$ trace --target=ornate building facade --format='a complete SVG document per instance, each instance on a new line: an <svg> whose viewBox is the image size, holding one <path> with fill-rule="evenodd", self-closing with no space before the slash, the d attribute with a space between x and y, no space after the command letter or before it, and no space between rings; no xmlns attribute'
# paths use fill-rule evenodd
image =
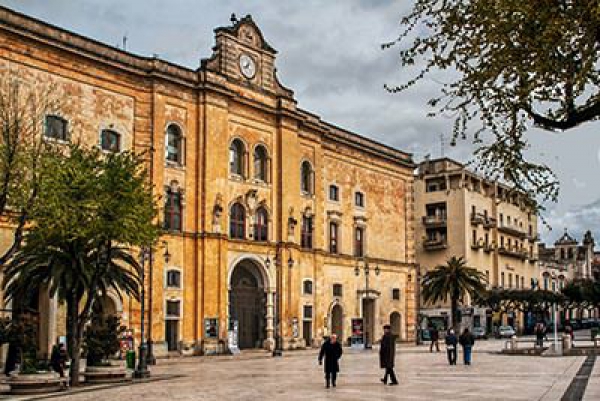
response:
<svg viewBox="0 0 600 401"><path fill-rule="evenodd" d="M79 141L111 151L131 150L148 153L148 166L156 193L161 196L161 217L165 230L160 246L146 260L148 328L156 356L168 352L222 352L235 342L241 348L272 348L279 332L285 349L310 346L333 331L345 339L352 335L352 318L364 318L363 329L372 340L381 334L381 325L390 321L401 340L413 340L416 323L416 272L413 230L413 163L411 155L341 129L298 107L293 91L280 84L275 71L276 54L250 16L233 20L231 26L216 28L214 52L195 71L160 59L137 56L0 7L0 73L14 74L33 84L52 83L62 101L60 111L48 118L57 142ZM107 300L127 325L139 333L140 305L133 300ZM46 343L63 333L60 302L44 300L49 305ZM3 245L10 243L11 229L3 229Z"/></svg>

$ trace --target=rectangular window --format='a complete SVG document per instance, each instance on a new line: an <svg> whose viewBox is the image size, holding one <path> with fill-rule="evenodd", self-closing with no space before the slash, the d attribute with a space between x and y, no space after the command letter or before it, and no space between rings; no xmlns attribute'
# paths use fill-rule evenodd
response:
<svg viewBox="0 0 600 401"><path fill-rule="evenodd" d="M476 206L474 205L472 205L472 208L471 213L472 217L475 217L476 215Z"/></svg>
<svg viewBox="0 0 600 401"><path fill-rule="evenodd" d="M525 277L521 276L521 289L524 289L524 278Z"/></svg>
<svg viewBox="0 0 600 401"><path fill-rule="evenodd" d="M305 320L311 320L313 316L313 307L310 305L304 305L303 310L303 316Z"/></svg>
<svg viewBox="0 0 600 401"><path fill-rule="evenodd" d="M313 218L305 216L303 218L301 230L301 247L305 249L313 249Z"/></svg>
<svg viewBox="0 0 600 401"><path fill-rule="evenodd" d="M44 135L45 137L64 141L68 141L67 121L60 117L52 115L48 115L45 119L45 130Z"/></svg>
<svg viewBox="0 0 600 401"><path fill-rule="evenodd" d="M505 284L505 274L503 271L501 274L501 287L504 288Z"/></svg>
<svg viewBox="0 0 600 401"><path fill-rule="evenodd" d="M303 284L303 292L305 295L309 295L313 294L313 284L311 280L305 280Z"/></svg>
<svg viewBox="0 0 600 401"><path fill-rule="evenodd" d="M364 207L365 204L364 199L364 194L361 192L356 192L355 195L355 205L358 207Z"/></svg>
<svg viewBox="0 0 600 401"><path fill-rule="evenodd" d="M486 270L485 272L486 280L488 287L490 284L490 275L489 270Z"/></svg>
<svg viewBox="0 0 600 401"><path fill-rule="evenodd" d="M170 300L166 302L166 317L169 318L178 318L181 316L180 305L180 301L174 301Z"/></svg>
<svg viewBox="0 0 600 401"><path fill-rule="evenodd" d="M336 297L342 297L343 295L343 289L342 284L333 284L333 296Z"/></svg>
<svg viewBox="0 0 600 401"><path fill-rule="evenodd" d="M489 246L489 235L487 232L485 235L485 245L486 247Z"/></svg>
<svg viewBox="0 0 600 401"><path fill-rule="evenodd" d="M398 288L394 288L392 291L392 299L395 300L400 300L400 289Z"/></svg>
<svg viewBox="0 0 600 401"><path fill-rule="evenodd" d="M330 253L337 254L339 249L338 246L338 224L335 222L330 222L329 229L329 242L330 240L329 249Z"/></svg>
<svg viewBox="0 0 600 401"><path fill-rule="evenodd" d="M120 152L120 134L112 130L106 129L101 131L101 148L106 151L113 152Z"/></svg>
<svg viewBox="0 0 600 401"><path fill-rule="evenodd" d="M501 212L499 216L500 225L503 225L504 220L503 215Z"/></svg>
<svg viewBox="0 0 600 401"><path fill-rule="evenodd" d="M511 288L512 288L512 277L513 279L512 273L509 273L508 276L508 287Z"/></svg>
<svg viewBox="0 0 600 401"><path fill-rule="evenodd" d="M329 188L329 199L333 201L339 201L339 187L335 185L330 185Z"/></svg>
<svg viewBox="0 0 600 401"><path fill-rule="evenodd" d="M518 290L519 288L519 284L520 284L519 280L519 276L518 273L515 277L515 285Z"/></svg>
<svg viewBox="0 0 600 401"><path fill-rule="evenodd" d="M168 188L166 195L164 213L164 226L165 230L174 231L182 231L182 220L181 215L182 211L181 200L181 195L179 192L175 192Z"/></svg>
<svg viewBox="0 0 600 401"><path fill-rule="evenodd" d="M478 231L474 230L472 232L472 243L475 247L476 246L478 245L477 236L477 232Z"/></svg>
<svg viewBox="0 0 600 401"><path fill-rule="evenodd" d="M355 256L358 257L363 257L364 255L364 228L360 227L356 227L355 230Z"/></svg>
<svg viewBox="0 0 600 401"><path fill-rule="evenodd" d="M181 288L181 272L177 270L169 270L167 273L167 285L168 287Z"/></svg>

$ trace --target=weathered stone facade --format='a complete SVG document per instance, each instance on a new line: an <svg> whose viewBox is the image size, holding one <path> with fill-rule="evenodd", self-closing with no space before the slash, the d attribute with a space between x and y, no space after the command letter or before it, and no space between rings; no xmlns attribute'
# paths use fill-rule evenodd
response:
<svg viewBox="0 0 600 401"><path fill-rule="evenodd" d="M103 128L119 132L122 150L149 151L148 163L156 193L169 200L168 192L178 194L181 207L180 219L162 239L161 247L154 251L146 273L152 280L147 292L151 313L147 316L156 355L171 350L195 352L219 352L227 349L231 314L250 313L242 330L258 331L238 335L272 348L276 330L277 290L281 295L283 345L287 348L301 347L334 331L346 338L351 335L350 319L362 316L363 299L371 300L371 336L379 337L382 325L392 319L401 340L413 340L416 322L415 249L413 234L413 163L410 155L341 129L297 107L293 92L280 84L275 74L275 50L269 46L250 17L234 21L231 26L217 29L214 54L195 71L158 59L135 56L0 7L0 71L17 74L33 84L54 83L63 102L59 115L68 121L71 139L98 145ZM139 332L140 305L127 299L115 306L127 325ZM361 246L371 268L369 288L366 292L364 268L354 272L358 262L355 237L358 227L362 228ZM240 205L244 213L242 239L230 238L233 205ZM175 161L166 159L168 130L174 125L181 136ZM258 242L254 237L259 209L267 214L266 238ZM256 307L247 310L239 303L247 290L259 290ZM259 145L266 151L265 174L259 177L255 152ZM305 218L312 218L311 247L302 241ZM231 163L233 143L240 144L239 174ZM337 224L336 252L330 252L330 222ZM331 185L338 187L337 201L328 199ZM3 246L10 239L10 230L3 230ZM303 178L301 171L305 164L311 173Z"/></svg>

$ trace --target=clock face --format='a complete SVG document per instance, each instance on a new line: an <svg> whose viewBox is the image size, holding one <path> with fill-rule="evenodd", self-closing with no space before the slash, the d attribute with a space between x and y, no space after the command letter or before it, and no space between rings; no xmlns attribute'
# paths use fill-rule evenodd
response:
<svg viewBox="0 0 600 401"><path fill-rule="evenodd" d="M240 65L240 69L242 73L245 77L249 79L253 78L256 72L256 66L254 61L250 56L246 54L242 54L240 57L239 61Z"/></svg>

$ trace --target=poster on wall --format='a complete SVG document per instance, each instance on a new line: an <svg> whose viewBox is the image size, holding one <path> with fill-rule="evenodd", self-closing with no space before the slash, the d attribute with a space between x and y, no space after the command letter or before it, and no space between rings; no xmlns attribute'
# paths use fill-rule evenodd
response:
<svg viewBox="0 0 600 401"><path fill-rule="evenodd" d="M228 345L229 349L232 354L239 354L240 352L238 345L238 321L235 319L231 319L229 324L228 337Z"/></svg>
<svg viewBox="0 0 600 401"><path fill-rule="evenodd" d="M351 321L352 334L351 337L351 346L355 348L364 348L364 341L363 337L364 329L364 323L362 318L352 318Z"/></svg>
<svg viewBox="0 0 600 401"><path fill-rule="evenodd" d="M217 318L205 318L205 338L209 338L214 339L218 338L218 322Z"/></svg>

